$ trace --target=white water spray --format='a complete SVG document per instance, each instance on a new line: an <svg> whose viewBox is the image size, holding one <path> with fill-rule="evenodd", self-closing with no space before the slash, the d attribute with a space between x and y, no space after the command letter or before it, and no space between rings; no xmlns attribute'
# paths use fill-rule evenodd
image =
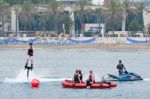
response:
<svg viewBox="0 0 150 99"><path fill-rule="evenodd" d="M58 82L62 81L66 79L70 80L73 78L43 78L39 77L36 75L35 74L33 71L30 71L29 76L29 80L27 77L27 71L22 70L16 78L5 78L4 82L9 83L25 83L30 82L34 79L37 79L41 82Z"/></svg>
<svg viewBox="0 0 150 99"><path fill-rule="evenodd" d="M14 82L18 83L25 82L29 82L33 79L38 79L38 77L36 77L33 71L30 71L29 76L29 80L27 77L27 71L23 70L22 70L16 78L5 78L5 81L3 82L12 82L16 83Z"/></svg>
<svg viewBox="0 0 150 99"><path fill-rule="evenodd" d="M150 81L150 78L145 78L142 80L146 81Z"/></svg>

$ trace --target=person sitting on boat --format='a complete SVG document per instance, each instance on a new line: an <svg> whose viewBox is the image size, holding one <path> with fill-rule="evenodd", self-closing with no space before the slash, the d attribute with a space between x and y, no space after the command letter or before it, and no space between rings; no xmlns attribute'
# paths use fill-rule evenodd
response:
<svg viewBox="0 0 150 99"><path fill-rule="evenodd" d="M91 69L87 82L87 86L89 86L94 83L95 83L95 76L92 70Z"/></svg>
<svg viewBox="0 0 150 99"><path fill-rule="evenodd" d="M83 76L81 70L79 70L78 78L80 83L84 82L82 80L83 77L81 76Z"/></svg>
<svg viewBox="0 0 150 99"><path fill-rule="evenodd" d="M119 65L118 63L117 68L120 76L121 75L125 72L123 71L124 69L127 73L125 66L124 68L124 63L123 65L121 60L119 60Z"/></svg>
<svg viewBox="0 0 150 99"><path fill-rule="evenodd" d="M79 77L80 73L79 75L79 70L76 70L74 76L73 82L76 83L80 83L81 79L80 81L80 75Z"/></svg>

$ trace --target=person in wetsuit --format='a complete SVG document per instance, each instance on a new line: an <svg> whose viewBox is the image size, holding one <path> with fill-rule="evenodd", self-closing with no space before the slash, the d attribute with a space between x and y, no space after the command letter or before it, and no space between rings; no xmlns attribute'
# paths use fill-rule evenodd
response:
<svg viewBox="0 0 150 99"><path fill-rule="evenodd" d="M79 83L80 82L79 79L79 70L76 70L74 75L73 82L75 83Z"/></svg>
<svg viewBox="0 0 150 99"><path fill-rule="evenodd" d="M78 68L75 72L73 80L74 83L82 83L82 74L81 70L78 70Z"/></svg>
<svg viewBox="0 0 150 99"><path fill-rule="evenodd" d="M32 70L33 68L33 50L32 43L29 43L29 48L27 52L27 56L28 56L25 66L25 71L27 68L27 78L29 75L29 70ZM31 66L29 68L28 64L29 60L31 62Z"/></svg>
<svg viewBox="0 0 150 99"><path fill-rule="evenodd" d="M122 63L122 61L120 59L119 62L117 66L118 71L119 75L121 75L125 72L123 71L124 69L126 73L127 72L126 69Z"/></svg>

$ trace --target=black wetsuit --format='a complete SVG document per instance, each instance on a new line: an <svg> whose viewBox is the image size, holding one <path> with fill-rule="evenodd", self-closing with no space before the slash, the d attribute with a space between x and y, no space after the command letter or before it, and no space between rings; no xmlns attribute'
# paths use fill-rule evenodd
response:
<svg viewBox="0 0 150 99"><path fill-rule="evenodd" d="M32 71L33 67L33 64L31 64L31 67L28 66L28 59L27 62L25 66L25 69L29 70L26 72L29 72L30 68ZM34 49L30 48L29 47L27 55L29 55L29 57L33 56L33 50ZM27 77L28 75L30 73L27 73Z"/></svg>
<svg viewBox="0 0 150 99"><path fill-rule="evenodd" d="M74 83L79 83L78 74L74 74Z"/></svg>
<svg viewBox="0 0 150 99"><path fill-rule="evenodd" d="M28 54L29 56L33 56L33 49L31 48L28 49Z"/></svg>
<svg viewBox="0 0 150 99"><path fill-rule="evenodd" d="M29 78L29 70L31 70L32 72L33 66L32 62L30 68L28 65L28 59L27 62L25 65L25 71L27 68L27 78ZM33 56L33 50L34 49L30 48L29 47L27 55L29 55L29 57Z"/></svg>

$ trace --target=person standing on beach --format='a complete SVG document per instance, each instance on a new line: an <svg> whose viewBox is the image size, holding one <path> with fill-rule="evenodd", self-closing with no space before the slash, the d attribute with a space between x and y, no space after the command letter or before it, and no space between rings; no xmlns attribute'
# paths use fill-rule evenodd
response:
<svg viewBox="0 0 150 99"><path fill-rule="evenodd" d="M25 66L25 71L26 69L30 70L31 69L32 71L33 67L33 50L32 43L29 43L29 48L27 52L27 60ZM29 60L31 62L31 66L29 68L28 64Z"/></svg>
<svg viewBox="0 0 150 99"><path fill-rule="evenodd" d="M121 75L125 72L123 70L127 71L126 70L125 66L124 68L124 63L123 65L121 60L119 60L119 62L117 66L118 71L119 75Z"/></svg>

